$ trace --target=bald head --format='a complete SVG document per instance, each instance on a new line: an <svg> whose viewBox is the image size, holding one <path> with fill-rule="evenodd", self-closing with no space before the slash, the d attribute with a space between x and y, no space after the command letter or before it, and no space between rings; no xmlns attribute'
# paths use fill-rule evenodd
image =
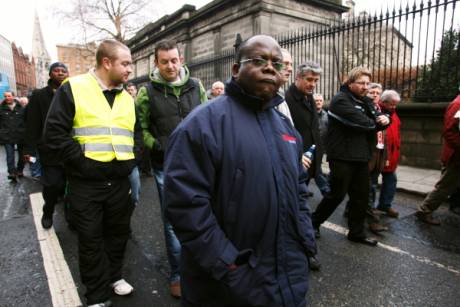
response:
<svg viewBox="0 0 460 307"><path fill-rule="evenodd" d="M280 47L277 41L271 37L266 35L256 35L243 42L237 52L237 61L232 68L233 76L236 82L248 93L260 98L266 102L270 101L276 94L283 81L282 78L283 58Z"/></svg>
<svg viewBox="0 0 460 307"><path fill-rule="evenodd" d="M278 43L273 37L266 35L255 35L242 42L237 51L236 58L237 62L239 62L246 53L252 48L254 44L266 43L270 44L275 44L278 46L280 54L281 54L281 48Z"/></svg>

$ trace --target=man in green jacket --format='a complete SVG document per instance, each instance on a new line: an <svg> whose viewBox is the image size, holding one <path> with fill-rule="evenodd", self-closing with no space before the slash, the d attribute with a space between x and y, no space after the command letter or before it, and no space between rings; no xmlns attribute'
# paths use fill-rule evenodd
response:
<svg viewBox="0 0 460 307"><path fill-rule="evenodd" d="M163 165L164 155L170 135L176 127L192 110L203 102L207 101L206 92L200 81L191 77L187 68L183 63L178 46L174 41L167 40L157 43L155 50L155 69L150 75L151 82L146 86L140 89L136 100L143 130L145 147L151 150L151 158L154 175L157 186L161 206L168 260L171 269L170 282L170 294L178 299L181 295L180 280L180 271L179 267L181 247L171 225L164 215L163 185L164 181Z"/></svg>

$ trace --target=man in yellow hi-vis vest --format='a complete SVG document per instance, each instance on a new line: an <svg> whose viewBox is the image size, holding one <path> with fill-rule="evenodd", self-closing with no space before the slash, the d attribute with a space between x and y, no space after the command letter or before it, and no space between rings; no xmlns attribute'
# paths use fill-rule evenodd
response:
<svg viewBox="0 0 460 307"><path fill-rule="evenodd" d="M135 165L135 160L142 137L141 127L136 118L135 106L132 97L122 88L132 70L132 61L129 49L121 43L113 40L106 40L101 43L96 52L96 68L85 74L72 77L65 81L56 92L50 108L45 126L45 139L51 148L57 151L64 162L69 184L70 215L72 224L76 229L78 234L80 276L86 288L87 305L92 306L109 306L112 289L117 295L128 295L134 290L123 278L121 274L124 254L130 231L130 220L133 209L133 204L130 197L130 185L128 177Z"/></svg>

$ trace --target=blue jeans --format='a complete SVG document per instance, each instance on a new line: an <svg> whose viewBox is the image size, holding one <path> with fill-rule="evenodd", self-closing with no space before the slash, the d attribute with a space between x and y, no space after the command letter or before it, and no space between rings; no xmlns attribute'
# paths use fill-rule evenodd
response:
<svg viewBox="0 0 460 307"><path fill-rule="evenodd" d="M382 172L382 183L380 193L378 209L382 209L386 210L390 208L391 208L394 197L394 196L396 192L397 181L396 172Z"/></svg>
<svg viewBox="0 0 460 307"><path fill-rule="evenodd" d="M33 177L40 177L42 176L42 172L41 167L40 160L38 155L36 155L36 160L34 163L30 162L29 165L30 170L32 178Z"/></svg>
<svg viewBox="0 0 460 307"><path fill-rule="evenodd" d="M23 145L21 144L17 144L18 152L18 159L17 166L15 166L15 144L4 144L6 155L8 173L11 174L18 172L22 172L24 168L23 154L22 151Z"/></svg>
<svg viewBox="0 0 460 307"><path fill-rule="evenodd" d="M180 261L181 247L180 243L175 234L172 226L167 219L165 215L165 208L163 192L164 188L164 174L163 170L153 169L158 191L160 203L164 229L165 241L168 260L171 269L170 280L171 283L180 280Z"/></svg>
<svg viewBox="0 0 460 307"><path fill-rule="evenodd" d="M129 179L131 187L131 198L134 204L137 205L139 201L139 198L141 186L139 171L137 166L135 166L129 176Z"/></svg>

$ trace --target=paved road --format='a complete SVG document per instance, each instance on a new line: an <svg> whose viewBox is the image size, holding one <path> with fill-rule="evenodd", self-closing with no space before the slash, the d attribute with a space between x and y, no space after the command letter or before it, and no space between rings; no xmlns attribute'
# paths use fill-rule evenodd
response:
<svg viewBox="0 0 460 307"><path fill-rule="evenodd" d="M443 223L442 227L431 227L419 223L414 216L416 206L422 199L418 196L399 193L396 198L396 208L402 213L399 219L384 219L391 229L378 239L384 244L374 248L348 242L343 233L346 226L346 219L342 217L343 204L322 229L322 236L318 243L322 270L311 273L309 299L311 306L460 306L460 217L441 207L439 214ZM51 297L28 198L28 194L39 191L39 185L26 177L16 184L7 183L4 165L3 148L0 157L0 306L52 306ZM167 288L168 267L165 255L161 220L157 195L152 178L142 178L143 187L140 205L135 210L132 222L133 235L129 243L126 257L125 276L135 287L135 293L128 298L112 298L117 306L181 306L178 301L170 297ZM79 282L75 234L68 229L62 217L62 208L59 206L55 219L55 229L74 280L78 287L79 294L83 299L83 288ZM311 200L312 206L316 206L320 199L318 191L313 187L315 195Z"/></svg>

